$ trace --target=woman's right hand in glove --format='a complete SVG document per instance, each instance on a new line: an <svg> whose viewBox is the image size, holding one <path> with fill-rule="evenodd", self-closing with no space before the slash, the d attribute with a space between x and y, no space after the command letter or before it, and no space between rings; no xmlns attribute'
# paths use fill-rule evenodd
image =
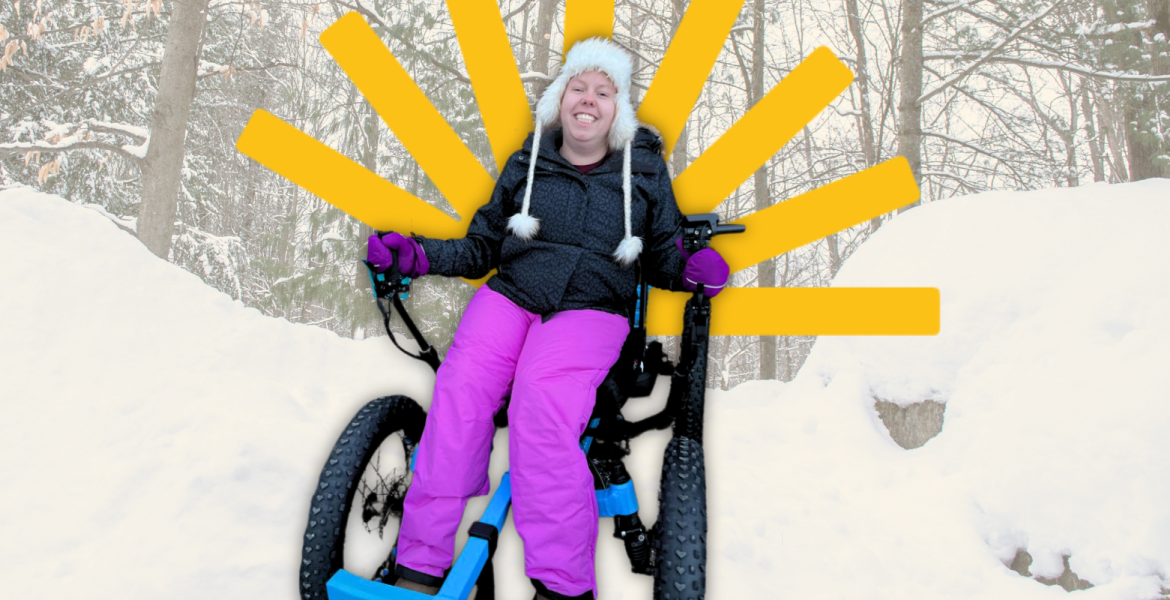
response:
<svg viewBox="0 0 1170 600"><path fill-rule="evenodd" d="M375 270L380 273L389 269L396 253L398 258L397 263L399 272L408 277L415 278L425 275L429 270L429 262L419 242L413 238L403 236L395 231L387 234L374 234L368 238L367 261L374 266Z"/></svg>

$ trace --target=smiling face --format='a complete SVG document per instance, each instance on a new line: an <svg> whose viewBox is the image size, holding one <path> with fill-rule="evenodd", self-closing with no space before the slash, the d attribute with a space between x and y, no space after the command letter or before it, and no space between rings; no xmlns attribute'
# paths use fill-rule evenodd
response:
<svg viewBox="0 0 1170 600"><path fill-rule="evenodd" d="M570 79L561 101L560 116L564 137L561 154L575 164L587 164L601 160L608 150L608 135L616 113L616 88L607 75L597 71L586 71Z"/></svg>

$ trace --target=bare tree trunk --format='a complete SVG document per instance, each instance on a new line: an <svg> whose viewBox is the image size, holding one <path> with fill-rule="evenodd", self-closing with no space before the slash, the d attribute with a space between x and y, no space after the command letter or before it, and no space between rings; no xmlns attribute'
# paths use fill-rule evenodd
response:
<svg viewBox="0 0 1170 600"><path fill-rule="evenodd" d="M1070 116L1068 129L1060 128L1060 135L1065 145L1066 153L1066 179L1068 187L1079 187L1079 169L1077 157L1076 135L1079 128L1079 121L1080 115L1077 109L1074 88L1070 77L1066 78L1062 76L1061 80L1068 97Z"/></svg>
<svg viewBox="0 0 1170 600"><path fill-rule="evenodd" d="M671 168L674 175L676 176L686 169L689 164L689 158L687 154L687 145L688 141L689 127L684 125L681 131L678 139L673 148L671 159ZM671 38L672 40L682 19L687 7L687 0L671 0L672 9L671 20L672 24L671 29Z"/></svg>
<svg viewBox="0 0 1170 600"><path fill-rule="evenodd" d="M753 105L764 97L765 0L753 0L753 33L751 87L749 100ZM760 379L769 380L776 380L777 354L777 338L773 336L760 336ZM759 212L767 208L772 204L768 182L768 162L754 173L755 211ZM757 287L764 288L775 287L775 259L768 259L758 264Z"/></svg>
<svg viewBox="0 0 1170 600"><path fill-rule="evenodd" d="M151 122L150 139L142 170L143 186L137 229L139 238L154 254L166 260L169 255L184 156L184 143L190 107L195 93L197 63L209 0L175 0L166 38L155 106Z"/></svg>
<svg viewBox="0 0 1170 600"><path fill-rule="evenodd" d="M1097 106L1101 121L1101 129L1104 133L1109 146L1110 154L1107 158L1113 175L1111 182L1116 183L1130 180L1123 150L1124 125L1118 122L1119 118L1111 103L1098 97Z"/></svg>
<svg viewBox="0 0 1170 600"><path fill-rule="evenodd" d="M1089 83L1081 77L1081 109L1085 122L1085 127L1089 142L1095 182L1105 182L1103 159L1103 145L1101 136L1094 124L1092 105L1090 98Z"/></svg>
<svg viewBox="0 0 1170 600"><path fill-rule="evenodd" d="M839 250L838 234L832 234L827 238L827 242L830 254L830 278L834 278L841 265L841 258Z"/></svg>
<svg viewBox="0 0 1170 600"><path fill-rule="evenodd" d="M363 100L367 113L363 129L364 141L361 161L364 167L374 173L378 173L377 154L380 138L380 117L368 100ZM358 289L371 292L369 275L366 268L359 266L356 270L355 283ZM363 241L375 233L373 228L363 223L359 223L359 240Z"/></svg>
<svg viewBox="0 0 1170 600"><path fill-rule="evenodd" d="M1162 143L1149 131L1156 128L1158 96L1165 96L1158 88L1147 84L1134 84L1128 93L1123 108L1125 136L1128 154L1130 180L1134 181L1163 176L1167 171L1158 162L1158 157L1163 151ZM1170 37L1170 3L1166 0L1147 0L1149 15L1155 18L1155 24L1148 34L1149 39L1157 36ZM1135 49L1147 47L1151 40L1145 38L1141 30L1119 32L1114 39ZM1150 72L1154 75L1170 74L1170 62L1160 57L1153 57L1150 63ZM1108 21L1114 24L1124 22L1130 15L1122 16L1119 10L1115 15L1106 15Z"/></svg>
<svg viewBox="0 0 1170 600"><path fill-rule="evenodd" d="M520 32L521 39L520 52L517 61L520 67L520 71L523 72L530 70L529 47L528 39L529 33L529 22L530 8L525 7L523 11L522 25Z"/></svg>
<svg viewBox="0 0 1170 600"><path fill-rule="evenodd" d="M648 15L641 12L636 12L631 20L631 35L632 39L630 43L631 49L636 52L632 57L632 72L637 74L642 67L642 60L639 54L641 50L641 41L645 21L648 19ZM641 89L635 86L630 89L630 99L633 106L639 106L641 99Z"/></svg>
<svg viewBox="0 0 1170 600"><path fill-rule="evenodd" d="M687 147L689 128L688 126L684 126L681 131L678 139L672 151L670 162L671 171L675 177L689 166L689 157L687 153Z"/></svg>
<svg viewBox="0 0 1170 600"><path fill-rule="evenodd" d="M877 160L869 100L866 51L865 41L858 12L857 0L845 0L850 30L855 41L856 57L856 65L855 78L860 99L860 113L858 126L860 130L863 154L867 168L876 164Z"/></svg>
<svg viewBox="0 0 1170 600"><path fill-rule="evenodd" d="M918 100L922 93L923 57L923 31L921 22L923 17L923 0L905 0L903 4L903 15L901 27L901 34L903 46L899 66L899 83L901 90L899 110L898 154L906 158L917 183L921 186L921 107ZM921 201L917 201L899 209L899 213L918 205Z"/></svg>
<svg viewBox="0 0 1170 600"><path fill-rule="evenodd" d="M552 27L557 11L557 0L540 0L538 7L535 46L532 67L534 71L551 74L549 67L550 63L550 48ZM534 99L538 101L550 82L548 81L537 80L533 87Z"/></svg>
<svg viewBox="0 0 1170 600"><path fill-rule="evenodd" d="M1154 159L1157 153L1157 148L1156 144L1141 139L1139 132L1133 124L1139 121L1139 113L1148 113L1153 107L1153 99L1147 93L1141 100L1132 97L1124 108L1124 117L1125 123L1130 124L1125 128L1127 149L1129 160L1130 181L1137 181L1157 177L1161 175L1161 170L1156 166Z"/></svg>
<svg viewBox="0 0 1170 600"><path fill-rule="evenodd" d="M860 102L859 103L860 113L858 125L861 136L863 155L867 169L877 163L878 158L875 144L869 98L866 47L857 4L857 0L844 0L850 30L855 42L856 58L856 68L855 75ZM832 234L829 241L833 265L839 266L840 258L838 253L837 234ZM881 225L881 215L870 219L870 232L876 231ZM832 267L832 275L835 276L836 267Z"/></svg>

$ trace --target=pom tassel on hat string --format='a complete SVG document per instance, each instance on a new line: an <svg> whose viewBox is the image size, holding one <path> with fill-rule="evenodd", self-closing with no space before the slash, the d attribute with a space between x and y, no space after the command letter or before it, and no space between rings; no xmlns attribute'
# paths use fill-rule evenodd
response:
<svg viewBox="0 0 1170 600"><path fill-rule="evenodd" d="M516 236L526 240L532 239L539 229L539 220L529 214L532 186L540 139L542 132L541 122L537 119L535 126L533 145L529 162L529 166L521 213L514 214L509 220L508 228Z"/></svg>
<svg viewBox="0 0 1170 600"><path fill-rule="evenodd" d="M638 257L642 250L642 238L632 236L631 223L631 146L628 141L624 149L623 164L623 178L624 216L625 234L623 240L613 254L618 262L624 265L632 264Z"/></svg>

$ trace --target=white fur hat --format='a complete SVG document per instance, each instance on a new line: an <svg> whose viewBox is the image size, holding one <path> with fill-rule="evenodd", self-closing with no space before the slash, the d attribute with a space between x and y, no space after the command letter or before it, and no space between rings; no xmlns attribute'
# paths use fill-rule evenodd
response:
<svg viewBox="0 0 1170 600"><path fill-rule="evenodd" d="M630 99L632 65L629 55L617 44L602 38L591 38L577 43L565 55L565 63L555 80L548 86L537 104L535 116L535 128L525 194L521 211L510 218L508 227L516 236L530 240L539 229L539 221L528 214L536 161L542 130L559 125L560 105L569 80L586 71L598 71L607 75L617 89L615 97L615 115L608 134L608 146L612 151L623 150L623 185L625 232L623 240L614 253L615 258L621 265L629 265L641 254L642 240L631 233L631 217L630 146L639 126Z"/></svg>

